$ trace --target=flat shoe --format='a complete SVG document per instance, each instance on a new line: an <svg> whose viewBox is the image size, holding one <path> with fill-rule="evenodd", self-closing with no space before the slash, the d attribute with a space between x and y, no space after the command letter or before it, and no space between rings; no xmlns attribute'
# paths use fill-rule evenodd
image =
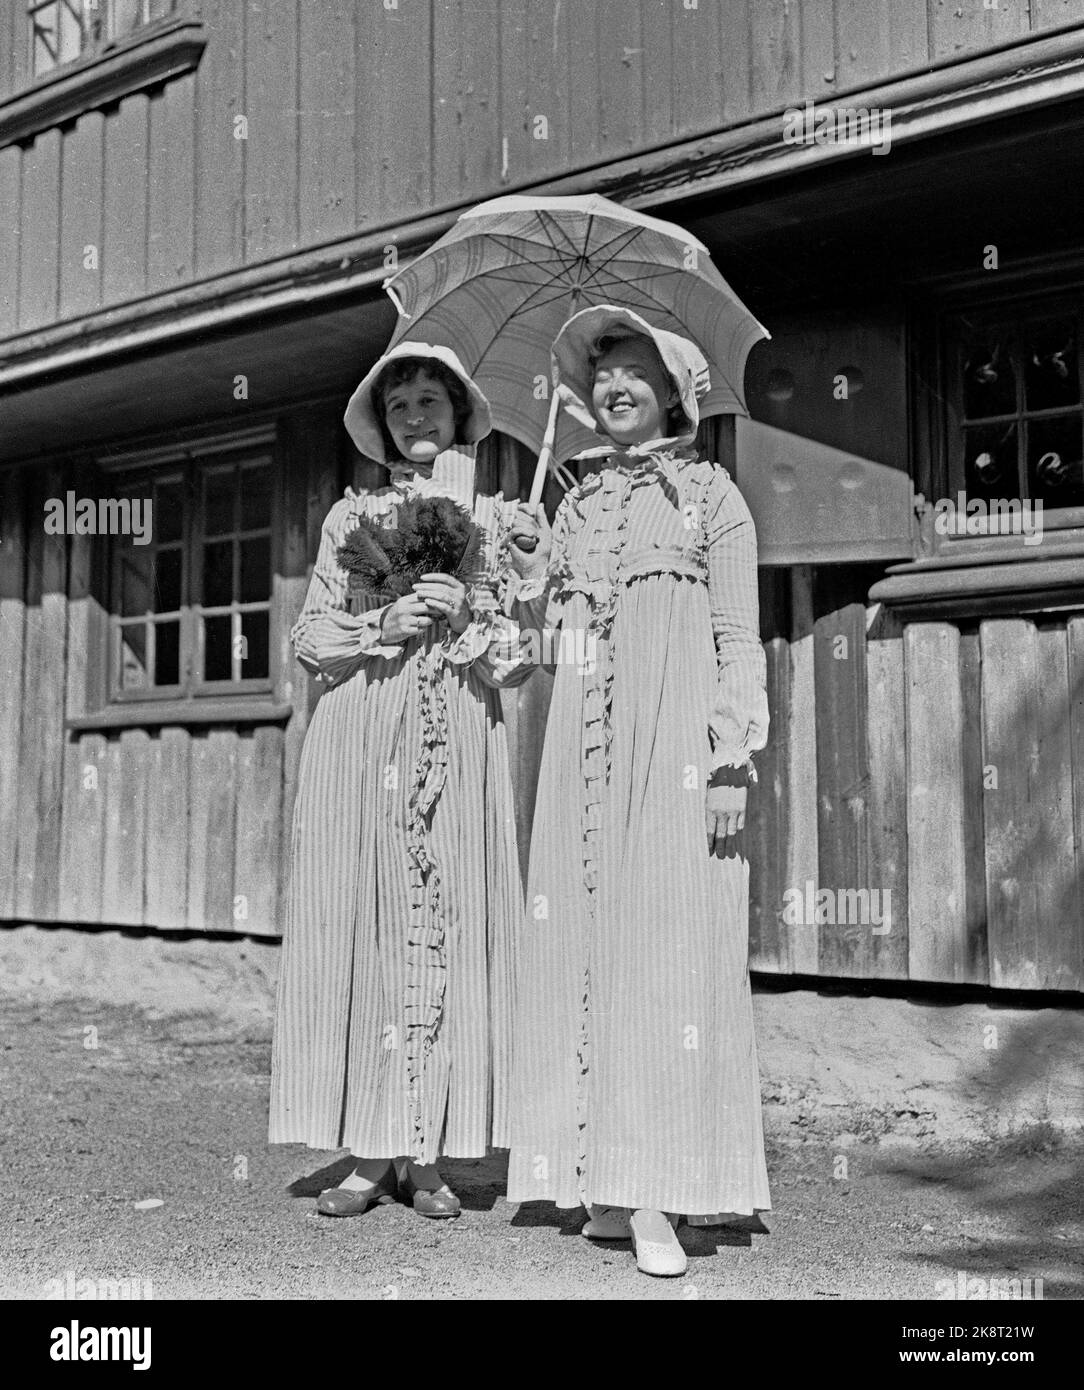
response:
<svg viewBox="0 0 1084 1390"><path fill-rule="evenodd" d="M420 1215L435 1219L445 1219L459 1217L461 1210L460 1199L444 1184L444 1191L431 1191L415 1187L406 1169L399 1184L398 1191L399 1200L409 1205Z"/></svg>
<svg viewBox="0 0 1084 1390"><path fill-rule="evenodd" d="M317 1196L316 1209L322 1215L343 1217L361 1215L372 1205L390 1203L396 1201L397 1191L394 1169L389 1169L388 1174L373 1186L365 1190L355 1190L339 1187L324 1190Z"/></svg>
<svg viewBox="0 0 1084 1390"><path fill-rule="evenodd" d="M591 1204L588 1208L589 1218L581 1230L581 1235L588 1239L607 1240L623 1240L631 1238L630 1221L631 1211L627 1208Z"/></svg>
<svg viewBox="0 0 1084 1390"><path fill-rule="evenodd" d="M671 1223L663 1213L649 1210L636 1210L630 1218L630 1228L635 1251L638 1269L646 1274L662 1277L674 1277L686 1274L687 1258Z"/></svg>

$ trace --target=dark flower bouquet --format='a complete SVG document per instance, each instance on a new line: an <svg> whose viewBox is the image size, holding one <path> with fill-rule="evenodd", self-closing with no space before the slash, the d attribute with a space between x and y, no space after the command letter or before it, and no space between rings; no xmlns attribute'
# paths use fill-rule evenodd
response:
<svg viewBox="0 0 1084 1390"><path fill-rule="evenodd" d="M464 508L447 497L431 496L408 499L398 506L395 526L387 527L369 518L360 518L357 527L348 534L336 552L339 564L351 575L351 589L377 598L394 599L408 595L424 573L448 574L466 584L476 579L482 550L482 532Z"/></svg>

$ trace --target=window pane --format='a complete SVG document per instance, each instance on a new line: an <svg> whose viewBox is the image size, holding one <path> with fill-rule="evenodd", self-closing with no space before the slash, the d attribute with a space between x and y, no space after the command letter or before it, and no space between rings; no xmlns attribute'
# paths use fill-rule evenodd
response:
<svg viewBox="0 0 1084 1390"><path fill-rule="evenodd" d="M265 465L243 469L242 475L242 495L241 528L247 530L271 526L271 468Z"/></svg>
<svg viewBox="0 0 1084 1390"><path fill-rule="evenodd" d="M182 551L178 547L158 550L156 562L156 612L174 612L181 608Z"/></svg>
<svg viewBox="0 0 1084 1390"><path fill-rule="evenodd" d="M132 546L126 538L120 538L113 542L123 546L120 557L121 583L121 616L132 616L150 611L154 608L154 553L150 546Z"/></svg>
<svg viewBox="0 0 1084 1390"><path fill-rule="evenodd" d="M1064 321L1031 332L1024 339L1026 406L1029 411L1052 408L1078 403L1080 396L1075 337L1071 323Z"/></svg>
<svg viewBox="0 0 1084 1390"><path fill-rule="evenodd" d="M204 478L204 531L206 535L220 535L234 531L234 519L235 469L231 469L206 474Z"/></svg>
<svg viewBox="0 0 1084 1390"><path fill-rule="evenodd" d="M979 419L990 416L1014 413L1017 408L1016 382L1007 337L996 333L989 336L977 336L963 347L964 411L967 419Z"/></svg>
<svg viewBox="0 0 1084 1390"><path fill-rule="evenodd" d="M266 537L248 539L241 542L241 565L240 602L266 601L270 595L270 539Z"/></svg>
<svg viewBox="0 0 1084 1390"><path fill-rule="evenodd" d="M148 19L152 20L164 17L168 15L172 12L175 0L145 0L146 10L147 8Z"/></svg>
<svg viewBox="0 0 1084 1390"><path fill-rule="evenodd" d="M149 684L146 662L146 628L144 624L133 624L122 627L121 638L121 686L124 691L143 689Z"/></svg>
<svg viewBox="0 0 1084 1390"><path fill-rule="evenodd" d="M265 611L241 614L242 634L246 642L242 649L244 656L241 671L242 678L266 678L269 673L269 614Z"/></svg>
<svg viewBox="0 0 1084 1390"><path fill-rule="evenodd" d="M225 541L205 545L202 595L201 602L204 607L212 607L230 604L233 600L233 563L234 541Z"/></svg>
<svg viewBox="0 0 1084 1390"><path fill-rule="evenodd" d="M165 685L174 685L179 683L180 651L180 621L168 621L156 624L155 637L155 684L160 686Z"/></svg>
<svg viewBox="0 0 1084 1390"><path fill-rule="evenodd" d="M969 497L982 498L1010 498L1019 496L1016 432L1016 424L975 427L965 430L965 467L964 488Z"/></svg>
<svg viewBox="0 0 1084 1390"><path fill-rule="evenodd" d="M1084 482L1082 478L1081 417L1075 413L1070 416L1029 422L1027 428L1027 455L1029 496L1043 499L1044 507L1084 506Z"/></svg>
<svg viewBox="0 0 1084 1390"><path fill-rule="evenodd" d="M153 521L155 540L159 542L176 541L182 539L184 515L184 492L182 484L178 482L160 483L155 487Z"/></svg>
<svg viewBox="0 0 1084 1390"><path fill-rule="evenodd" d="M232 679L231 658L231 642L232 620L229 614L204 618L204 679L208 681Z"/></svg>

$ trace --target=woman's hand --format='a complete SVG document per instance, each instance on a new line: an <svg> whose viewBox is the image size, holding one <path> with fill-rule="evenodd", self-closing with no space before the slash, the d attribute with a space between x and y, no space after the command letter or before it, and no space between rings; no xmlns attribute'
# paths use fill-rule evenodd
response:
<svg viewBox="0 0 1084 1390"><path fill-rule="evenodd" d="M708 853L721 858L736 847L728 842L744 829L747 798L747 788L745 776L732 769L725 769L714 775L709 784L706 797L706 828Z"/></svg>
<svg viewBox="0 0 1084 1390"><path fill-rule="evenodd" d="M382 640L390 644L403 643L416 636L431 625L433 620L427 604L417 594L408 594L395 601L385 609L380 628Z"/></svg>
<svg viewBox="0 0 1084 1390"><path fill-rule="evenodd" d="M413 586L414 594L427 605L428 612L434 617L445 619L454 633L461 634L471 622L471 611L468 604L465 586L451 575L437 573L421 575L421 581Z"/></svg>
<svg viewBox="0 0 1084 1390"><path fill-rule="evenodd" d="M511 544L508 549L511 563L519 577L530 577L545 569L548 563L552 547L552 534L542 502L533 505L520 502L511 529Z"/></svg>

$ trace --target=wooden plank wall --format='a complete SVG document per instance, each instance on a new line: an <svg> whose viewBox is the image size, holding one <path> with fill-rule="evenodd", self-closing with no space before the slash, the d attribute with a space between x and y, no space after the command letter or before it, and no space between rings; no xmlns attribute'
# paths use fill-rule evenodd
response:
<svg viewBox="0 0 1084 1390"><path fill-rule="evenodd" d="M746 846L751 865L750 964L773 973L990 984L1002 988L1084 990L1084 616L997 617L971 623L899 621L864 600L875 572L861 568L798 568L760 574L772 731L750 799ZM294 660L286 635L303 599L324 515L347 479L379 486L382 470L356 461L332 412L313 407L281 420L278 453L282 524L276 537L274 594L288 691L297 712L287 726L172 728L64 734L65 711L78 712L88 667L102 658L101 576L90 538L47 538L40 525L42 499L92 481L74 468L8 469L0 477L0 827L8 852L0 861L0 918L275 935L280 929L300 746L319 688ZM551 683L541 674L504 697L524 865ZM788 889L862 890L891 896L890 922L793 920L783 917ZM482 488L523 494L532 461L518 445L496 439L479 462Z"/></svg>
<svg viewBox="0 0 1084 1390"><path fill-rule="evenodd" d="M399 0L395 6L339 0L199 0L209 40L196 71L0 152L0 337L384 225L389 226L433 207L466 203L769 113L809 97L826 99L884 78L1084 19L1084 0L1037 0L1032 4L952 6L937 0L594 0ZM25 0L0 0L0 101L28 83Z"/></svg>
<svg viewBox="0 0 1084 1390"><path fill-rule="evenodd" d="M902 625L879 605L859 614L858 597L869 577L853 571L813 575L818 612L802 612L805 578L797 569L761 587L773 740L757 760L761 781L751 790L746 849L751 863L751 966L764 971L856 978L893 978L1026 989L1084 990L1084 617L1063 615L993 618L978 623L916 622ZM816 888L891 890L891 931L882 933L856 922L788 925L782 915L788 889L802 889L811 879ZM778 637L779 585L790 583L789 662ZM852 640L862 626L866 634L859 667L848 668L838 638ZM802 653L813 617L812 675ZM771 841L782 832L787 852Z"/></svg>

